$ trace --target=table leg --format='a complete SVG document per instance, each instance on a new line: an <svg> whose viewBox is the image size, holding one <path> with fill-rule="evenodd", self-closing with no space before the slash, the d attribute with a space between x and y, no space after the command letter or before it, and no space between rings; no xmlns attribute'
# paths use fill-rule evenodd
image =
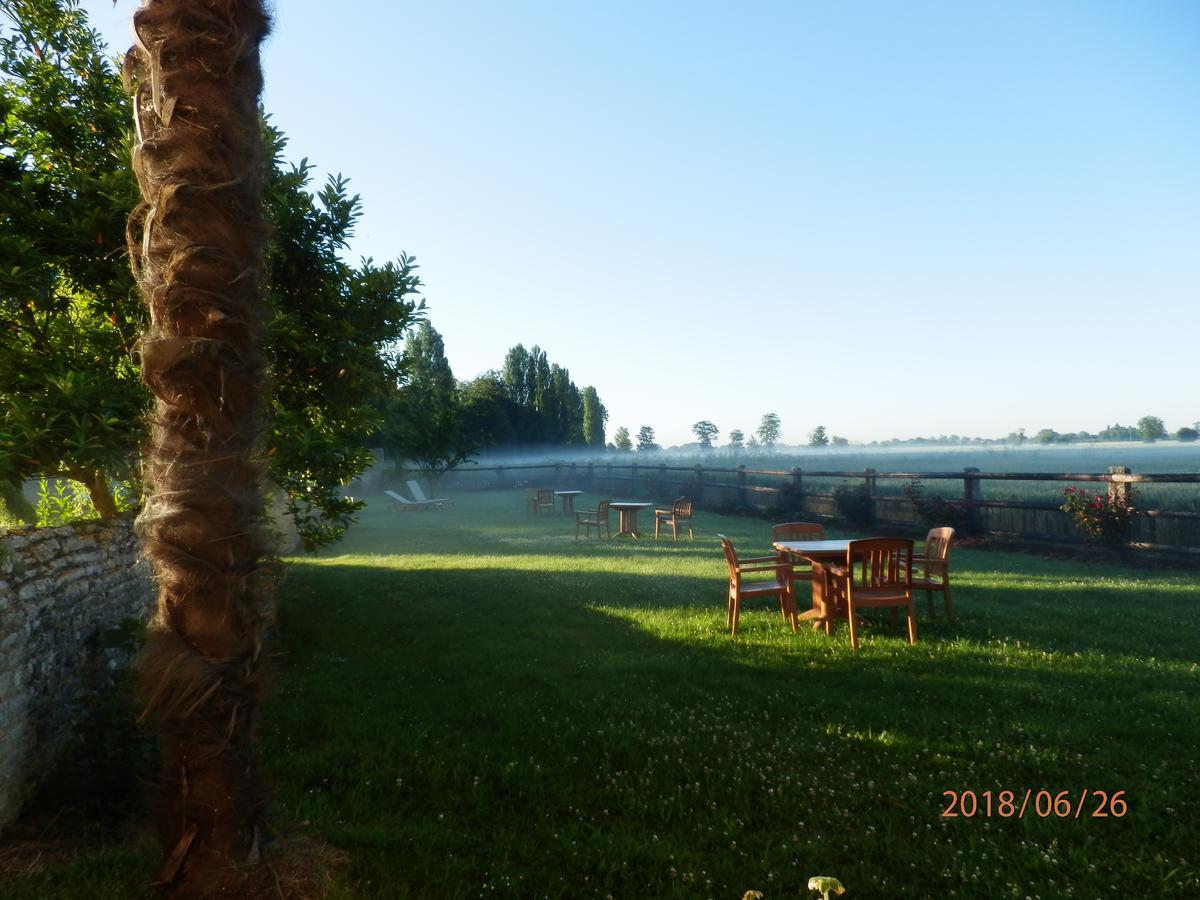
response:
<svg viewBox="0 0 1200 900"><path fill-rule="evenodd" d="M627 534L636 539L639 537L637 529L637 509L622 509L618 511L620 515L619 524L619 530L617 537Z"/></svg>

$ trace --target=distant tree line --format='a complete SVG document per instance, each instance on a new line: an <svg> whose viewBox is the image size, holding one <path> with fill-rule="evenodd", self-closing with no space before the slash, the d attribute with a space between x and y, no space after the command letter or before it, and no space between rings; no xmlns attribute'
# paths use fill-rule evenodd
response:
<svg viewBox="0 0 1200 900"><path fill-rule="evenodd" d="M536 345L527 349L520 343L508 350L500 370L490 370L469 381L456 381L447 360L442 337L427 320L408 336L404 354L410 378L387 407L379 442L390 455L414 462L435 473L457 465L479 452L538 447L604 449L607 412L594 386L578 388L567 369L549 361L546 352Z"/></svg>
<svg viewBox="0 0 1200 900"><path fill-rule="evenodd" d="M1182 442L1192 442L1200 438L1200 421L1177 428L1173 434L1167 430L1164 420L1156 416L1142 416L1135 425L1110 424L1097 433L1082 431L1062 433L1050 428L1043 428L1030 437L1025 428L1018 429L1001 438L970 437L955 435L874 441L867 446L919 445L1032 444L1049 445L1071 443L1090 443L1138 441L1149 442L1173 438Z"/></svg>

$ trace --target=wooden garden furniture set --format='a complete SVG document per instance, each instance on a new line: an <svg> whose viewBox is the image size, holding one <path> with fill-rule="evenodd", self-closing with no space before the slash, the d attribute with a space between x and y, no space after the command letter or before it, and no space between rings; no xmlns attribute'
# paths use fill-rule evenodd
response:
<svg viewBox="0 0 1200 900"><path fill-rule="evenodd" d="M602 527L606 537L612 537L608 521L609 510L616 510L620 516L616 538L627 535L633 538L641 537L638 526L638 513L655 505L648 501L620 500L604 500L599 503L598 508L578 511L576 523L576 539L583 528L585 537L589 537L591 528L596 528L598 537ZM674 501L670 508L655 508L655 539L659 538L666 527L670 526L673 537L677 540L680 531L686 528L689 538L695 539L692 524L695 503L689 499L681 497Z"/></svg>
<svg viewBox="0 0 1200 900"><path fill-rule="evenodd" d="M739 558L729 539L719 534L729 571L727 625L736 637L742 600L767 596L778 597L782 614L795 632L801 619L831 634L840 619L848 623L852 648L859 649L858 631L864 622L859 611L870 608L890 608L895 626L900 608L905 611L909 644L916 643L916 620L913 591L925 590L931 618L934 614L933 591L942 592L947 621L953 623L948 555L955 530L946 527L929 530L922 553L916 556L912 540L899 538L875 538L856 540L826 540L822 525L810 523L787 523L773 527L774 557ZM798 614L795 601L795 584L801 581L811 581L812 607ZM746 579L744 575L772 572L770 579Z"/></svg>

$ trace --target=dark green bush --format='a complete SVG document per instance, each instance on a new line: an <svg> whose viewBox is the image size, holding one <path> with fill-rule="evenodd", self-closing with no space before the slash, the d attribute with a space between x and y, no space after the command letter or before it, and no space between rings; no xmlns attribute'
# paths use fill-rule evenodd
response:
<svg viewBox="0 0 1200 900"><path fill-rule="evenodd" d="M834 500L840 516L851 524L863 526L873 525L875 520L873 502L866 484L858 485L840 484L833 491Z"/></svg>

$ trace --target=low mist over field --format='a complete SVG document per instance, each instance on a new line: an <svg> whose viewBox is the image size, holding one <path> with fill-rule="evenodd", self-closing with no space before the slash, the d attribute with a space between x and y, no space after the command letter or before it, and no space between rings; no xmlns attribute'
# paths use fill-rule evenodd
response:
<svg viewBox="0 0 1200 900"><path fill-rule="evenodd" d="M950 445L856 446L819 448L779 445L773 451L733 452L723 447L704 452L691 448L636 452L573 450L568 448L518 449L511 453L490 452L477 456L474 465L531 465L550 462L612 464L638 463L716 467L745 465L748 469L781 469L796 466L812 470L877 468L882 470L927 471L953 470L973 466L985 471L1009 471L1099 473L1111 466L1124 465L1139 473L1196 471L1200 463L1200 443L1162 442L1112 442L1054 445Z"/></svg>

